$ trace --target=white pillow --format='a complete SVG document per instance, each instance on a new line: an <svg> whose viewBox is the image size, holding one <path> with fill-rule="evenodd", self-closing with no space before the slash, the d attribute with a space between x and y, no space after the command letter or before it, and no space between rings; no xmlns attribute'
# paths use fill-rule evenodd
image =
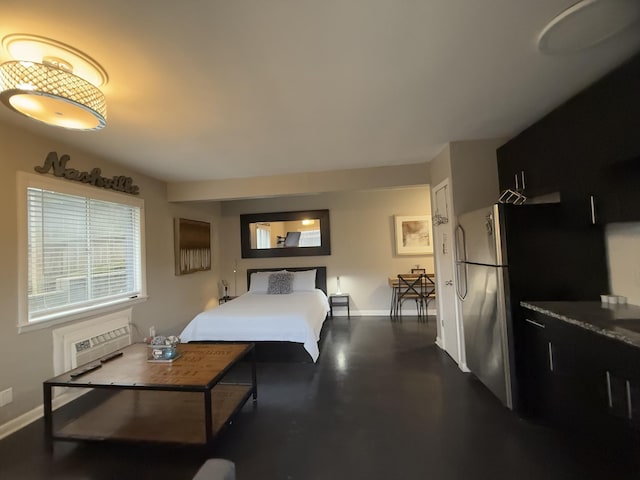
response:
<svg viewBox="0 0 640 480"><path fill-rule="evenodd" d="M294 274L293 283L293 292L306 291L311 291L315 290L316 286L316 269L311 270L299 271L290 272Z"/></svg>
<svg viewBox="0 0 640 480"><path fill-rule="evenodd" d="M268 289L269 276L273 273L279 273L286 272L286 270L281 270L279 271L275 271L255 272L251 274L250 279L250 283L249 292L256 293L267 293Z"/></svg>
<svg viewBox="0 0 640 480"><path fill-rule="evenodd" d="M253 272L250 277L250 286L249 291L253 293L266 293L268 289L268 281L269 275L273 272Z"/></svg>

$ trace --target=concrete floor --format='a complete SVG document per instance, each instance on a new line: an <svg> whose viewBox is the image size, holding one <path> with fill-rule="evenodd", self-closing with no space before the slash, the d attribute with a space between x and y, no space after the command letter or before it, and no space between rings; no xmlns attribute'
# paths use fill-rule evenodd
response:
<svg viewBox="0 0 640 480"><path fill-rule="evenodd" d="M190 479L207 457L223 457L235 461L239 480L420 479L559 479L640 478L640 459L602 446L598 440L574 436L523 420L504 408L472 375L462 373L451 359L434 345L435 329L433 318L426 324L409 317L393 323L386 317L338 317L330 321L318 364L259 364L259 403L254 407L250 401L233 423L223 432L210 453L192 448L123 446L56 442L53 455L44 450L42 420L35 423L0 442L0 479Z"/></svg>

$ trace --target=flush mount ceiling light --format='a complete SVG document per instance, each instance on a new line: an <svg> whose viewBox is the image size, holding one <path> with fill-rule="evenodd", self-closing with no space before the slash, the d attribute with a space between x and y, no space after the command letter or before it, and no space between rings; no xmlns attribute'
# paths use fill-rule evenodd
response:
<svg viewBox="0 0 640 480"><path fill-rule="evenodd" d="M6 62L0 65L0 100L9 108L24 115L47 124L77 130L98 130L106 126L106 102L103 94L98 87L104 85L108 79L107 74L101 66L87 55L67 45L43 37L21 34L4 36L2 43L5 49L16 60Z"/></svg>
<svg viewBox="0 0 640 480"><path fill-rule="evenodd" d="M640 2L636 0L582 0L567 9L554 18L543 30L538 39L538 47L541 52L547 54L560 54L576 52L590 47L602 42L622 31L640 19Z"/></svg>

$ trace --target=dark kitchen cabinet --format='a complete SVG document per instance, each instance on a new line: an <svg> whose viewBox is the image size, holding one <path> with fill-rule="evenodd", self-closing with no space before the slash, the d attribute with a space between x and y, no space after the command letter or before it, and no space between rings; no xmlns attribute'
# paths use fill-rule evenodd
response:
<svg viewBox="0 0 640 480"><path fill-rule="evenodd" d="M601 225L608 223L640 220L640 137L637 133L637 127L640 123L640 96L637 91L640 80L640 54L636 56L567 101L499 148L497 152L500 189L516 189L529 198L559 192L567 220L578 226Z"/></svg>
<svg viewBox="0 0 640 480"><path fill-rule="evenodd" d="M551 392L551 386L552 378L551 374L550 339L547 322L536 315L525 314L520 321L517 336L521 339L518 343L517 352L519 356L517 365L518 371L519 396L521 404L520 409L526 416L541 419L548 419L551 415L553 404Z"/></svg>
<svg viewBox="0 0 640 480"><path fill-rule="evenodd" d="M526 415L546 422L571 428L584 426L583 418L591 417L598 400L594 395L595 380L591 378L592 374L592 365L587 346L576 341L572 327L566 327L554 319L538 313L525 310L522 320L523 326L522 359L522 397Z"/></svg>
<svg viewBox="0 0 640 480"><path fill-rule="evenodd" d="M548 124L539 122L497 149L497 156L500 191L510 189L523 194L528 198L540 196L558 191L563 178L562 164L555 161L556 153L552 150L553 142L549 142Z"/></svg>
<svg viewBox="0 0 640 480"><path fill-rule="evenodd" d="M520 403L520 412L525 416L547 423L607 441L632 442L637 443L640 436L640 349L554 318L524 308L519 319L516 340L516 355Z"/></svg>
<svg viewBox="0 0 640 480"><path fill-rule="evenodd" d="M628 427L640 433L640 349L608 338L597 339L598 349L601 353L595 371L598 381L599 413L603 414L601 420L605 427L614 431L623 431Z"/></svg>
<svg viewBox="0 0 640 480"><path fill-rule="evenodd" d="M600 169L600 182L593 186L595 208L597 221L601 224L630 221L640 221L640 156L628 160L606 165Z"/></svg>

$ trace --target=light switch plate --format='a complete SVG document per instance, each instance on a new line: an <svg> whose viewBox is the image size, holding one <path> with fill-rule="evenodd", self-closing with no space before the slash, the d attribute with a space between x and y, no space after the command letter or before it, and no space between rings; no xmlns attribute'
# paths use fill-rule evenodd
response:
<svg viewBox="0 0 640 480"><path fill-rule="evenodd" d="M0 392L0 407L10 404L13 400L13 392L11 387Z"/></svg>

